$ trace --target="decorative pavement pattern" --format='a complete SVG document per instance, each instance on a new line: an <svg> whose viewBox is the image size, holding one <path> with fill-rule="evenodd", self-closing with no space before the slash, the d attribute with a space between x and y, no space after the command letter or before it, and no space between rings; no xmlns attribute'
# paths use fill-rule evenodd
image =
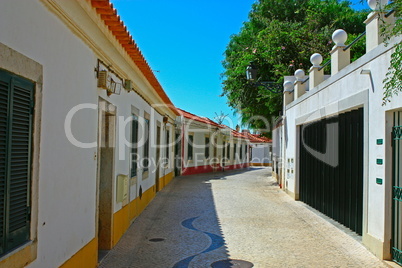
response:
<svg viewBox="0 0 402 268"><path fill-rule="evenodd" d="M304 267L350 267L379 268L387 266L368 251L361 243L361 237L301 202L295 201L280 189L275 180L271 178L271 168L250 168L250 169L220 173L177 177L161 191L157 193L156 197L133 223L113 250L107 253L98 267L105 268L209 268L218 268L235 267L239 268Z"/></svg>
<svg viewBox="0 0 402 268"><path fill-rule="evenodd" d="M207 253L223 246L224 244L224 239L220 236L207 232L206 232L199 230L193 226L193 221L200 217L195 217L185 220L181 223L185 228L203 233L206 235L211 239L211 243L209 247L205 250L198 254L193 255L178 262L172 267L175 268L187 268L192 260L198 255L200 254Z"/></svg>

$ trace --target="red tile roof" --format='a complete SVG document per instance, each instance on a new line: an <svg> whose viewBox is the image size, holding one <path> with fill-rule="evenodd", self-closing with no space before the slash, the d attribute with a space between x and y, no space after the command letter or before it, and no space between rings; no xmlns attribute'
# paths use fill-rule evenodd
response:
<svg viewBox="0 0 402 268"><path fill-rule="evenodd" d="M268 143L272 142L272 139L270 139L266 137L262 136L258 134L254 134L246 133L250 141L250 142L255 143Z"/></svg>
<svg viewBox="0 0 402 268"><path fill-rule="evenodd" d="M222 128L222 126L208 118L204 117L201 117L193 114L181 109L177 108L178 111L181 116L182 114L185 118L200 122L211 125L217 127Z"/></svg>
<svg viewBox="0 0 402 268"><path fill-rule="evenodd" d="M255 134L251 134L248 132L239 132L233 129L232 129L225 125L219 124L206 117L201 117L178 108L177 107L178 113L188 119L207 124L224 129L226 128L230 130L233 137L244 139L248 140L253 143L266 143L271 142L273 141L269 139L260 135Z"/></svg>
<svg viewBox="0 0 402 268"><path fill-rule="evenodd" d="M114 8L112 3L108 0L89 0L92 6L108 28L128 54L133 61L143 74L164 102L170 106L170 109L178 115L178 113L171 101L163 89L135 42L123 22L117 14L117 10Z"/></svg>

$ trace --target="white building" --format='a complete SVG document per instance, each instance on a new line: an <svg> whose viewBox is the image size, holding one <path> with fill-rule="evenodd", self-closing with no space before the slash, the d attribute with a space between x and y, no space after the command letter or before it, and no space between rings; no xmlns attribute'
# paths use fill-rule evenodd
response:
<svg viewBox="0 0 402 268"><path fill-rule="evenodd" d="M293 82L285 82L283 127L281 136L277 133L274 139L282 137L284 186L289 195L306 203L362 235L363 244L381 259L391 259L402 264L402 218L401 191L402 181L401 174L401 152L402 95L394 96L389 104L383 105L383 82L390 65L391 54L395 51L395 45L401 42L400 38L391 39L388 45L383 44L379 29L383 19L392 23L394 16L373 10L366 20L366 54L354 62L350 63L350 50L345 46L346 36L343 31L336 31L332 37L336 45L331 52L331 76L325 80L321 64L322 58L316 55L311 58L313 64L308 77L304 77L304 73L298 70L295 74L296 78L293 91Z"/></svg>
<svg viewBox="0 0 402 268"><path fill-rule="evenodd" d="M97 267L99 249L111 249L118 241L131 222L173 176L173 146L155 146L173 143L175 130L173 123L178 113L166 95L109 1L40 0L3 0L0 9L0 174L0 229L0 267ZM157 164L162 155L170 160L162 165ZM132 153L140 158L131 158Z"/></svg>
<svg viewBox="0 0 402 268"><path fill-rule="evenodd" d="M179 109L179 111L182 116L182 139L183 143L182 150L182 156L181 175L190 175L194 174L245 168L249 166L249 149L250 145L248 137L237 131L233 130L226 126L217 123L207 118L198 116L183 110Z"/></svg>
<svg viewBox="0 0 402 268"><path fill-rule="evenodd" d="M273 149L272 144L272 140L260 135L256 134L252 134L247 130L243 130L242 133L244 135L249 139L250 143L250 166L272 166L272 155Z"/></svg>

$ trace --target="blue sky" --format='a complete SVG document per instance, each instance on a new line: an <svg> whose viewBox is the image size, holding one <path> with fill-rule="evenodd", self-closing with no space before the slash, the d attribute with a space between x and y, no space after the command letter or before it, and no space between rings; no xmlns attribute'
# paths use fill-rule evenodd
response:
<svg viewBox="0 0 402 268"><path fill-rule="evenodd" d="M165 91L176 106L195 114L213 119L216 113L225 112L236 126L238 120L226 103L228 99L219 96L222 92L222 81L219 75L224 71L221 63L224 58L223 54L232 34L238 33L244 21L247 21L249 11L254 0L206 0L200 1L185 0L111 0L155 74ZM355 4L360 0L354 0ZM360 8L360 4L354 7ZM227 120L226 124L231 125Z"/></svg>

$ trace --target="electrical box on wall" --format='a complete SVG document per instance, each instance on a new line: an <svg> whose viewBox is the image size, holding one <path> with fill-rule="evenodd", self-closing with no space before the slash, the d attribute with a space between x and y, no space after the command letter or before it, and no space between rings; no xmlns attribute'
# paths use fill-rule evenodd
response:
<svg viewBox="0 0 402 268"><path fill-rule="evenodd" d="M129 181L127 175L119 174L117 177L117 187L116 202L122 202L128 198Z"/></svg>

